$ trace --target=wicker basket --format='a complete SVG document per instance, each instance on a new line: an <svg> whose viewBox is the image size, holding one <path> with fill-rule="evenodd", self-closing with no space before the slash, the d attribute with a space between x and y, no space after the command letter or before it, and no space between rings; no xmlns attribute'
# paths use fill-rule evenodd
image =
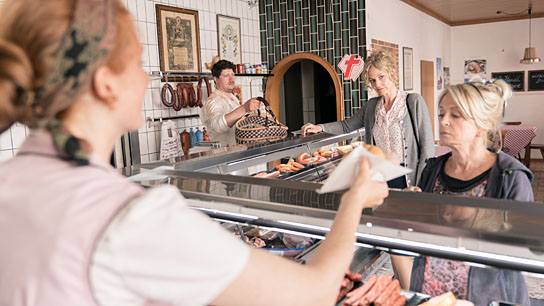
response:
<svg viewBox="0 0 544 306"><path fill-rule="evenodd" d="M273 112L268 102L263 98L259 97L258 100L265 104L266 113L263 117L258 110L258 115L247 115L236 122L235 127L235 139L238 144L245 144L257 142L271 141L275 141L283 139L287 137L287 133L288 127L279 122Z"/></svg>

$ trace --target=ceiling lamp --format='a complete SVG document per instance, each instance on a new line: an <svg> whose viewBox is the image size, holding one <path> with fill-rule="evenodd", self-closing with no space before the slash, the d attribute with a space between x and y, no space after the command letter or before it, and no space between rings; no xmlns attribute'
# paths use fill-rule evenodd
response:
<svg viewBox="0 0 544 306"><path fill-rule="evenodd" d="M531 47L531 21L532 9L530 6L528 10L529 18L529 47L525 49L524 55L523 59L520 60L520 63L525 64L539 63L541 60L536 54L536 49L535 47Z"/></svg>

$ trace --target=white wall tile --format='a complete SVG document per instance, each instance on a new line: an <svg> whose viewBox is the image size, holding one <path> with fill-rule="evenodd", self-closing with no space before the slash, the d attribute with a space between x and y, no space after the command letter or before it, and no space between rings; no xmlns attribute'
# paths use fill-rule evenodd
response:
<svg viewBox="0 0 544 306"><path fill-rule="evenodd" d="M143 45L142 56L142 66L147 67L145 66L149 66L150 60L149 61L149 56L148 45Z"/></svg>
<svg viewBox="0 0 544 306"><path fill-rule="evenodd" d="M146 155L141 155L141 163L143 164L151 162L149 161L149 157L148 154L144 154Z"/></svg>
<svg viewBox="0 0 544 306"><path fill-rule="evenodd" d="M12 142L13 148L19 148L26 138L26 133L24 125L16 124L15 125L11 127Z"/></svg>
<svg viewBox="0 0 544 306"><path fill-rule="evenodd" d="M151 1L147 1L145 2L146 6L146 20L147 22L151 22L155 20L156 18L155 7L155 3Z"/></svg>
<svg viewBox="0 0 544 306"><path fill-rule="evenodd" d="M139 133L139 139L140 153L141 155L146 154L148 154L148 148L147 133Z"/></svg>
<svg viewBox="0 0 544 306"><path fill-rule="evenodd" d="M10 150L0 150L0 162L2 162L11 159L13 156L13 150L9 149Z"/></svg>
<svg viewBox="0 0 544 306"><path fill-rule="evenodd" d="M137 0L136 2L137 7L138 19L140 21L144 21L147 19L146 10L146 1L144 0Z"/></svg>
<svg viewBox="0 0 544 306"><path fill-rule="evenodd" d="M148 43L147 24L146 22L142 21L138 21L138 34L139 40L141 44L146 44Z"/></svg>
<svg viewBox="0 0 544 306"><path fill-rule="evenodd" d="M158 161L158 153L154 154L149 154L149 162L153 162Z"/></svg>
<svg viewBox="0 0 544 306"><path fill-rule="evenodd" d="M0 134L0 150L3 150L12 149L13 147L12 143L11 128L7 130L4 133Z"/></svg>
<svg viewBox="0 0 544 306"><path fill-rule="evenodd" d="M129 0L127 6L128 9L130 13L135 20L137 20L138 16L137 4L136 1L132 0Z"/></svg>
<svg viewBox="0 0 544 306"><path fill-rule="evenodd" d="M151 132L147 133L148 148L148 152L151 153L155 153L159 151L157 145L156 141L155 132Z"/></svg>
<svg viewBox="0 0 544 306"><path fill-rule="evenodd" d="M159 60L158 47L155 45L149 45L148 48L149 53L150 67L158 67L160 64Z"/></svg>

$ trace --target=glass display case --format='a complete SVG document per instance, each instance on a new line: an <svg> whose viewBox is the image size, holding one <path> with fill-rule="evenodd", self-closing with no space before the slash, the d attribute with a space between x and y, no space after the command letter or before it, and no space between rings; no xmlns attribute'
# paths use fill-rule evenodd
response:
<svg viewBox="0 0 544 306"><path fill-rule="evenodd" d="M381 206L363 211L356 235L357 247L352 269L364 275L363 281L380 270L393 271L389 265L389 255L408 256L414 263L412 283L417 266L439 262L430 259L452 260L461 265L472 275L477 271L484 271L483 275L507 275L501 280L492 278L485 280L492 287L497 287L501 281L512 288L524 288L528 286L532 296L538 296L544 272L544 223L542 219L544 212L538 204L496 199L475 198L391 190L389 196ZM251 170L242 175L237 175L239 171L262 165L266 165L307 152L353 138L358 133L338 136L322 134L307 138L288 139L284 142L269 144L191 161L178 161L167 168L159 168L149 171L150 166L127 169L126 176L137 175L131 178L145 186L168 184L176 186L188 201L191 206L219 221L264 229L270 231L314 239L318 241L324 238L332 223L343 192L320 194L315 191L321 186L306 177L312 176L325 176L336 168L339 159L331 159L322 167L312 167L303 172L276 178L259 178L251 176ZM298 254L297 260L304 261L319 243ZM498 300L507 300L505 296L496 296L491 297L485 304ZM405 284L405 294L412 293ZM479 300L474 302L477 306L483 303Z"/></svg>

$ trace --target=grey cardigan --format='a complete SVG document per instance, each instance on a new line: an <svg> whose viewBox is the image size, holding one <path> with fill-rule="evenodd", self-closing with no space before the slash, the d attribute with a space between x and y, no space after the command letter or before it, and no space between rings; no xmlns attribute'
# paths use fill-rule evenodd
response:
<svg viewBox="0 0 544 306"><path fill-rule="evenodd" d="M419 94L411 93L407 95L407 104L408 110L407 114L401 121L404 138L406 167L410 168L414 171L407 175L407 182L409 186L417 185L421 176L421 172L425 166L426 159L434 156L434 138L429 115L425 101ZM323 125L323 131L328 133L339 134L347 133L360 128L365 127L365 142L369 144L375 144L373 137L372 131L375 121L375 114L378 103L383 101L383 97L377 97L369 100L361 109L348 119ZM414 120L414 125L411 121Z"/></svg>

